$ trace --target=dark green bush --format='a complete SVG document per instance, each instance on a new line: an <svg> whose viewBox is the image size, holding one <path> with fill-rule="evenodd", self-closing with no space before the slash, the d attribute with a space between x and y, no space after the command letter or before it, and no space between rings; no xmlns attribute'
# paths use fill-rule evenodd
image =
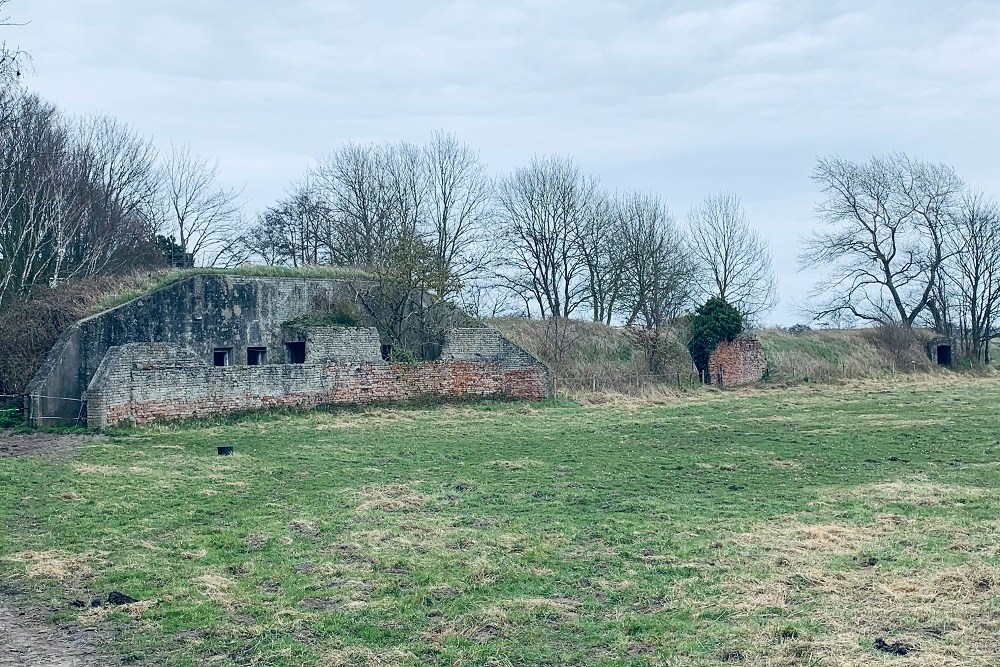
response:
<svg viewBox="0 0 1000 667"><path fill-rule="evenodd" d="M713 297L698 308L691 320L691 330L692 336L688 346L692 358L699 371L706 371L710 356L721 341L733 341L744 329L743 319L739 312L720 297Z"/></svg>

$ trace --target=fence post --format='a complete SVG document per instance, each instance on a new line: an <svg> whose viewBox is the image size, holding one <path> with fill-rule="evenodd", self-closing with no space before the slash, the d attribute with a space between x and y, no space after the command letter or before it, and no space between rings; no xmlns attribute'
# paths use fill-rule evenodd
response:
<svg viewBox="0 0 1000 667"><path fill-rule="evenodd" d="M597 390L597 377L595 376L593 377L592 386L592 390L595 394Z"/></svg>

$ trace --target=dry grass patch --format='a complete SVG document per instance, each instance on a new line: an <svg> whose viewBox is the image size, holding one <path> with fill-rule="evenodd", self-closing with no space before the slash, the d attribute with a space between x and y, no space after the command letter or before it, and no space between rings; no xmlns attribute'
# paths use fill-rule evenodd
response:
<svg viewBox="0 0 1000 667"><path fill-rule="evenodd" d="M389 650L383 649L375 650L365 646L354 646L326 652L318 664L322 667L398 667L412 661L414 657L412 653L399 650Z"/></svg>
<svg viewBox="0 0 1000 667"><path fill-rule="evenodd" d="M911 666L993 666L1000 651L1000 567L985 562L984 554L976 554L964 565L886 569L875 556L860 557L889 545L913 552L914 531L926 532L917 522L895 515L884 515L871 526L831 524L763 525L736 540L745 555L732 568L726 596L739 601L734 606L743 665L834 664L847 667L859 667L891 659L893 664ZM906 647L907 655L895 656L872 648L877 640ZM788 623L804 623L821 629L804 637ZM845 555L855 556L853 567L843 567Z"/></svg>
<svg viewBox="0 0 1000 667"><path fill-rule="evenodd" d="M356 512L363 513L375 511L391 512L396 511L405 511L424 506L428 501L427 497L415 491L405 484L391 484L389 485L368 485L352 492L355 498L359 503L356 508Z"/></svg>
<svg viewBox="0 0 1000 667"><path fill-rule="evenodd" d="M529 625L539 622L566 622L578 617L582 605L580 601L573 598L554 596L550 597L522 597L499 601L457 618L439 622L421 636L434 645L440 645L449 639L461 638L480 643L485 643L497 638L508 636L519 626Z"/></svg>
<svg viewBox="0 0 1000 667"><path fill-rule="evenodd" d="M901 504L925 507L934 506L947 506L960 504L978 499L986 495L986 490L979 488L937 483L923 476L915 476L900 480L860 486L834 492L828 495L833 501L842 501L852 499L863 499L877 506L892 504Z"/></svg>
<svg viewBox="0 0 1000 667"><path fill-rule="evenodd" d="M104 466L85 464L78 464L73 466L75 472L80 474L108 476L125 474L138 475L152 474L155 472L151 468L136 466L123 467L115 466Z"/></svg>
<svg viewBox="0 0 1000 667"><path fill-rule="evenodd" d="M70 554L60 550L50 550L46 551L25 551L5 556L3 560L20 564L24 567L25 573L30 578L43 577L62 580L87 576L92 573L91 563L95 560L96 555L92 553Z"/></svg>
<svg viewBox="0 0 1000 667"><path fill-rule="evenodd" d="M195 578L192 582L203 594L222 608L227 611L233 611L236 606L234 597L232 593L232 589L235 585L234 581L217 573L209 572Z"/></svg>

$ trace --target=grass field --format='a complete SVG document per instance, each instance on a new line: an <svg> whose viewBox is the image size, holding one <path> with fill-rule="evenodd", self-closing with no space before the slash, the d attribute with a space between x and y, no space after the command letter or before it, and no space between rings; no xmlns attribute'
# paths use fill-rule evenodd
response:
<svg viewBox="0 0 1000 667"><path fill-rule="evenodd" d="M231 422L136 430L89 442L72 455L0 459L0 585L61 609L60 620L116 627L118 651L135 664L206 665L996 665L1000 657L1000 381L995 378L937 379L904 383L697 394L654 408L624 401L603 406L494 404L435 408L254 416ZM114 589L142 600L124 607L72 608L68 602L107 594ZM215 456L220 444L234 444L235 457Z"/></svg>

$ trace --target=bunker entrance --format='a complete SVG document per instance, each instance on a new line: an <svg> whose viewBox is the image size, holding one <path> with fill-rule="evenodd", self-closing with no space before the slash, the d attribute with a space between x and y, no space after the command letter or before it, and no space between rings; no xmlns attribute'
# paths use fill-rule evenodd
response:
<svg viewBox="0 0 1000 667"><path fill-rule="evenodd" d="M938 345L936 350L937 364L943 366L952 366L952 347L949 345Z"/></svg>

